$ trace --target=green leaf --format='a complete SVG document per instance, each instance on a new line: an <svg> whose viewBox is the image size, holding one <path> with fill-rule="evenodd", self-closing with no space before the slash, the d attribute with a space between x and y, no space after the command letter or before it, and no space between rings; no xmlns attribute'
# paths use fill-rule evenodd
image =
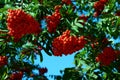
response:
<svg viewBox="0 0 120 80"><path fill-rule="evenodd" d="M76 26L80 28L83 28L83 25L80 23L75 23Z"/></svg>
<svg viewBox="0 0 120 80"><path fill-rule="evenodd" d="M106 13L108 14L105 14L101 15L101 18L109 18L116 17L112 14Z"/></svg>
<svg viewBox="0 0 120 80"><path fill-rule="evenodd" d="M30 12L30 15L34 17L36 17L36 13Z"/></svg>
<svg viewBox="0 0 120 80"><path fill-rule="evenodd" d="M74 56L76 57L74 58L81 58L82 57L83 58L85 56L86 52L86 50L82 50Z"/></svg>
<svg viewBox="0 0 120 80"><path fill-rule="evenodd" d="M116 26L120 25L120 16L117 20Z"/></svg>
<svg viewBox="0 0 120 80"><path fill-rule="evenodd" d="M40 50L39 52L40 58L40 62L44 61L43 60L43 56Z"/></svg>
<svg viewBox="0 0 120 80"><path fill-rule="evenodd" d="M32 42L28 42L21 47L26 48L34 48L35 47L34 44L30 43Z"/></svg>
<svg viewBox="0 0 120 80"><path fill-rule="evenodd" d="M45 51L47 55L52 56L52 55L49 51L45 50L43 51Z"/></svg>
<svg viewBox="0 0 120 80"><path fill-rule="evenodd" d="M78 18L76 18L71 24L72 28L71 28L75 33L79 33L79 29L83 28L83 25L80 23L83 23L83 20L78 20Z"/></svg>
<svg viewBox="0 0 120 80"><path fill-rule="evenodd" d="M33 65L34 63L34 54L31 55L31 61Z"/></svg>
<svg viewBox="0 0 120 80"><path fill-rule="evenodd" d="M78 33L79 31L77 26L72 26L72 28L71 28L73 31Z"/></svg>
<svg viewBox="0 0 120 80"><path fill-rule="evenodd" d="M116 0L110 0L108 1L109 3L108 4L109 10L112 10L114 8Z"/></svg>
<svg viewBox="0 0 120 80"><path fill-rule="evenodd" d="M83 56L88 52L86 50L82 50L81 52L80 50L80 55Z"/></svg>
<svg viewBox="0 0 120 80"><path fill-rule="evenodd" d="M34 3L38 4L39 2L39 0L33 0Z"/></svg>
<svg viewBox="0 0 120 80"><path fill-rule="evenodd" d="M6 4L4 7L4 9L8 9L12 8L11 4Z"/></svg>
<svg viewBox="0 0 120 80"><path fill-rule="evenodd" d="M0 39L0 42L3 42L4 40L5 39Z"/></svg>
<svg viewBox="0 0 120 80"><path fill-rule="evenodd" d="M83 72L88 72L86 71L90 70L91 67L89 66L85 67L87 68L82 69Z"/></svg>
<svg viewBox="0 0 120 80"><path fill-rule="evenodd" d="M20 59L22 62L23 58L27 55L25 55L21 53L20 55Z"/></svg>
<svg viewBox="0 0 120 80"><path fill-rule="evenodd" d="M4 14L0 13L0 20L2 20L3 15Z"/></svg>
<svg viewBox="0 0 120 80"><path fill-rule="evenodd" d="M107 73L104 73L103 75L103 79L106 79L107 77Z"/></svg>

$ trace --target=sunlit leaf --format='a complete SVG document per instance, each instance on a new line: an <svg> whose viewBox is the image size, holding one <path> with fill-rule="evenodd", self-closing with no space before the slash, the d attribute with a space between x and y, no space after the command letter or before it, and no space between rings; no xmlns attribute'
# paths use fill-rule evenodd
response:
<svg viewBox="0 0 120 80"><path fill-rule="evenodd" d="M31 58L32 65L33 63L34 65L34 58L35 60L34 55L33 53L30 58Z"/></svg>

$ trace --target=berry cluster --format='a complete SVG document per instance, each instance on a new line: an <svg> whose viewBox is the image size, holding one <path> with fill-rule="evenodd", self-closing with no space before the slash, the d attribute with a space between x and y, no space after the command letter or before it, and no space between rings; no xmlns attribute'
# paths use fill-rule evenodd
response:
<svg viewBox="0 0 120 80"><path fill-rule="evenodd" d="M40 68L39 71L39 73L43 75L45 73L48 71L47 68Z"/></svg>
<svg viewBox="0 0 120 80"><path fill-rule="evenodd" d="M62 0L62 3L64 3L68 5L72 4L71 0Z"/></svg>
<svg viewBox="0 0 120 80"><path fill-rule="evenodd" d="M41 32L40 24L30 15L26 13L22 10L21 9L11 10L9 8L8 12L7 23L7 27L9 31L9 33L7 33L15 38L15 41L17 41L21 38L23 38L21 37L27 34L37 34Z"/></svg>
<svg viewBox="0 0 120 80"><path fill-rule="evenodd" d="M23 72L14 72L16 73L12 73L10 76L9 80L22 80L23 74Z"/></svg>
<svg viewBox="0 0 120 80"><path fill-rule="evenodd" d="M116 59L116 55L114 50L110 47L106 47L106 49L105 47L102 53L101 53L96 57L96 61L101 63L102 66L108 66Z"/></svg>
<svg viewBox="0 0 120 80"><path fill-rule="evenodd" d="M0 67L6 65L8 62L8 58L5 56L0 56Z"/></svg>
<svg viewBox="0 0 120 80"><path fill-rule="evenodd" d="M96 1L94 4L94 8L95 10L94 17L95 17L99 16L103 10L105 5L108 1L109 0L98 0L100 1Z"/></svg>
<svg viewBox="0 0 120 80"><path fill-rule="evenodd" d="M46 19L47 24L47 28L50 33L54 33L55 32L58 25L60 23L61 15L59 11L61 7L62 6L57 6L53 9L55 9L55 11L51 16L47 16Z"/></svg>
<svg viewBox="0 0 120 80"><path fill-rule="evenodd" d="M67 31L63 32L64 33L60 36L55 38L52 43L52 49L55 56L62 56L62 54L66 55L71 54L76 51L80 50L81 49L85 46L86 42L86 39L85 41L84 36L79 37L73 36L70 35L70 30L65 30Z"/></svg>

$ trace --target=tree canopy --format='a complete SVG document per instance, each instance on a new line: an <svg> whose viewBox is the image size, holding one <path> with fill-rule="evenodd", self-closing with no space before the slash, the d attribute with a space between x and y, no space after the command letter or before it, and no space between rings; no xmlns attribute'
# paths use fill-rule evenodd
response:
<svg viewBox="0 0 120 80"><path fill-rule="evenodd" d="M42 67L39 65L35 65L34 62L37 58L36 56L40 56L40 64L44 60L43 56L43 52L50 56L59 56L75 54L74 61L75 67L66 68L62 71L64 75L54 76L55 80L119 80L120 78L120 0L0 0L0 72L0 80L19 80L32 78L34 80L48 80L44 74L48 71L47 67ZM37 73L34 71L38 71Z"/></svg>

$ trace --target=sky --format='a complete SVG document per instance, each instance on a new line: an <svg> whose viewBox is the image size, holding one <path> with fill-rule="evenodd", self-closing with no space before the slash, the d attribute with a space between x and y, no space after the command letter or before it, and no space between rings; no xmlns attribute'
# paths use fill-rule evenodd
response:
<svg viewBox="0 0 120 80"><path fill-rule="evenodd" d="M64 68L73 67L75 66L73 60L74 62L74 57L75 53L74 53L71 55L66 55L68 56L63 55L62 57L56 56L52 55L54 56L51 56L47 55L44 51L43 53L43 62L40 62L39 57L40 56L36 56L39 58L35 61L35 63L40 65L41 67L45 67L49 70L48 71L45 75L50 79L48 80L54 80L54 78L50 78L49 75L61 75L60 72L60 70L64 70Z"/></svg>

